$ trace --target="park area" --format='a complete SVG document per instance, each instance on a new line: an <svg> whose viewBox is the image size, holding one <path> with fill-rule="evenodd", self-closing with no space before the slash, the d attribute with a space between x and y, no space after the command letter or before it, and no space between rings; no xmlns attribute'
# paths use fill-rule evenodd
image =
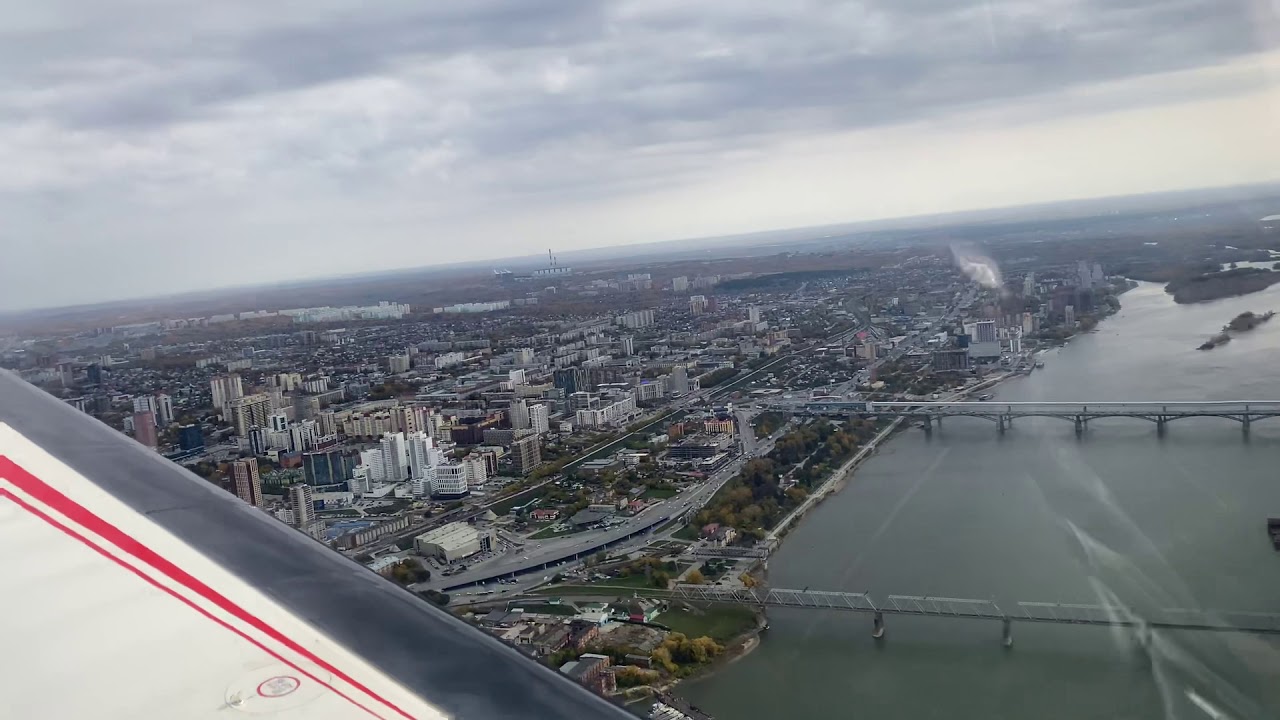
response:
<svg viewBox="0 0 1280 720"><path fill-rule="evenodd" d="M723 644L755 628L757 623L755 612L751 607L732 605L713 605L701 607L679 603L655 618L654 622L690 637L708 636Z"/></svg>

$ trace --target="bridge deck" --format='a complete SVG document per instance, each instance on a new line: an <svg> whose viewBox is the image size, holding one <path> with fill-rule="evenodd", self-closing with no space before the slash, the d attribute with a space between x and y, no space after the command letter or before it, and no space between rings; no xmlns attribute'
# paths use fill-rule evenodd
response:
<svg viewBox="0 0 1280 720"><path fill-rule="evenodd" d="M1016 417L1047 417L1075 421L1078 429L1091 420L1107 418L1137 418L1155 423L1162 429L1170 421L1195 417L1222 418L1242 423L1247 431L1252 422L1268 418L1280 417L1280 401L1157 401L1035 402L1017 401L959 402L945 401L931 402L891 401L881 402L813 401L799 406L799 411L821 414L873 414L923 418L925 422L946 417L977 417L997 422L1002 429Z"/></svg>
<svg viewBox="0 0 1280 720"><path fill-rule="evenodd" d="M1123 606L1034 602L1018 602L1013 610L1006 612L990 600L899 595L889 595L877 603L869 594L810 590L774 589L758 592L752 590L680 585L673 592L674 597L692 601L817 610L836 610L887 615L891 614L940 617L954 617L1005 621L1122 627L1133 627L1269 634L1280 634L1280 614L1194 609L1163 609L1140 616Z"/></svg>

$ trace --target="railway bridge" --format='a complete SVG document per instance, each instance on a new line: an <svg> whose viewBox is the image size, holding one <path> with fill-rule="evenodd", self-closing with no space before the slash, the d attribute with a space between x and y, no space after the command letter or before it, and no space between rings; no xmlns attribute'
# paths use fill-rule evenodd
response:
<svg viewBox="0 0 1280 720"><path fill-rule="evenodd" d="M885 633L885 617L889 615L960 618L1001 622L1003 643L1007 648L1013 645L1013 623L1041 623L1134 628L1140 643L1146 646L1153 630L1189 630L1280 635L1280 614L1179 608L1163 609L1138 614L1126 606L1037 602L1018 602L1004 609L991 600L901 595L887 595L875 600L869 593L820 591L814 590L725 588L697 585L679 585L672 592L672 597L690 601L735 604L766 608L784 608L861 613L872 616L873 637L882 638Z"/></svg>
<svg viewBox="0 0 1280 720"><path fill-rule="evenodd" d="M977 417L993 421L1001 433L1011 428L1016 417L1048 417L1073 422L1077 433L1083 433L1090 421L1107 418L1123 418L1145 420L1156 425L1157 433L1163 435L1169 423L1186 418L1201 417L1220 418L1240 423L1244 433L1248 433L1253 422L1269 418L1280 417L1280 401L1137 401L1047 402L960 401L918 402L904 401L886 402L815 401L801 406L803 412L819 414L887 415L921 419L926 429L948 417Z"/></svg>

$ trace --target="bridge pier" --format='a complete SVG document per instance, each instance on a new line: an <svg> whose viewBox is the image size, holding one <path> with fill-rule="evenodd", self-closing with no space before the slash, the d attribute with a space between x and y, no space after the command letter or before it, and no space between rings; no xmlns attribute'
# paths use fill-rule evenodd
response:
<svg viewBox="0 0 1280 720"><path fill-rule="evenodd" d="M997 417L997 426L999 434L1004 434L1006 430L1006 417L1002 415Z"/></svg>
<svg viewBox="0 0 1280 720"><path fill-rule="evenodd" d="M1157 422L1156 420L1157 430L1157 436L1164 436L1166 432L1167 418L1163 416L1157 416Z"/></svg>
<svg viewBox="0 0 1280 720"><path fill-rule="evenodd" d="M1081 416L1076 416L1074 420L1075 431L1078 436L1083 434L1083 433L1086 428L1086 420Z"/></svg>
<svg viewBox="0 0 1280 720"><path fill-rule="evenodd" d="M1005 648L1012 648L1013 644L1012 625L1012 621L1008 618L1004 618L1002 621L1002 643Z"/></svg>
<svg viewBox="0 0 1280 720"><path fill-rule="evenodd" d="M880 639L884 637L885 630L883 617L883 613L879 611L875 611L873 618L873 630L872 637L876 639Z"/></svg>
<svg viewBox="0 0 1280 720"><path fill-rule="evenodd" d="M932 418L928 415L924 415L923 421L923 425L925 430L932 430Z"/></svg>
<svg viewBox="0 0 1280 720"><path fill-rule="evenodd" d="M1246 437L1250 435L1251 418L1248 414L1242 415L1242 432Z"/></svg>

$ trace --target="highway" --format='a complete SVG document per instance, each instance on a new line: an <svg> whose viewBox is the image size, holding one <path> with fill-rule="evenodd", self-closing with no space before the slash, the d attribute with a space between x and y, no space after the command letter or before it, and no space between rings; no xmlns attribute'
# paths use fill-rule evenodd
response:
<svg viewBox="0 0 1280 720"><path fill-rule="evenodd" d="M678 530L678 526L658 534L644 532L704 506L723 485L738 472L746 461L770 453L783 428L761 443L756 439L750 423L753 411L744 410L737 414L744 452L705 481L670 499L657 503L620 525L604 530L539 541L528 540L499 557L452 576L434 576L430 581L414 586L418 590L463 588L503 578L516 578L519 582L501 586L500 593L517 592L542 582L543 575L535 570L558 571L574 564L606 546L626 549L669 537ZM610 448L619 445L688 406L702 403L723 396L811 346L807 344L777 357L758 368L718 387L698 390L678 400L665 412L660 412L639 429L596 446L565 466L569 469ZM831 336L826 342L839 342L857 333L856 328Z"/></svg>
<svg viewBox="0 0 1280 720"><path fill-rule="evenodd" d="M708 479L667 500L657 503L621 525L601 531L592 531L557 539L529 541L500 557L450 577L433 577L431 581L421 584L417 589L442 589L456 588L529 572L557 562L566 561L564 566L556 567L555 571L563 570L607 545L618 542L651 526L660 526L691 511L699 510L730 479L736 474L747 460L764 455L771 451L776 441L784 433L781 429L762 442L757 442L748 422L744 426L750 434L754 452L740 455ZM668 539L680 528L676 525L660 533L645 533L618 544L617 549L638 547L657 540ZM520 592L540 583L545 574L531 574L513 584L500 586L502 593Z"/></svg>

